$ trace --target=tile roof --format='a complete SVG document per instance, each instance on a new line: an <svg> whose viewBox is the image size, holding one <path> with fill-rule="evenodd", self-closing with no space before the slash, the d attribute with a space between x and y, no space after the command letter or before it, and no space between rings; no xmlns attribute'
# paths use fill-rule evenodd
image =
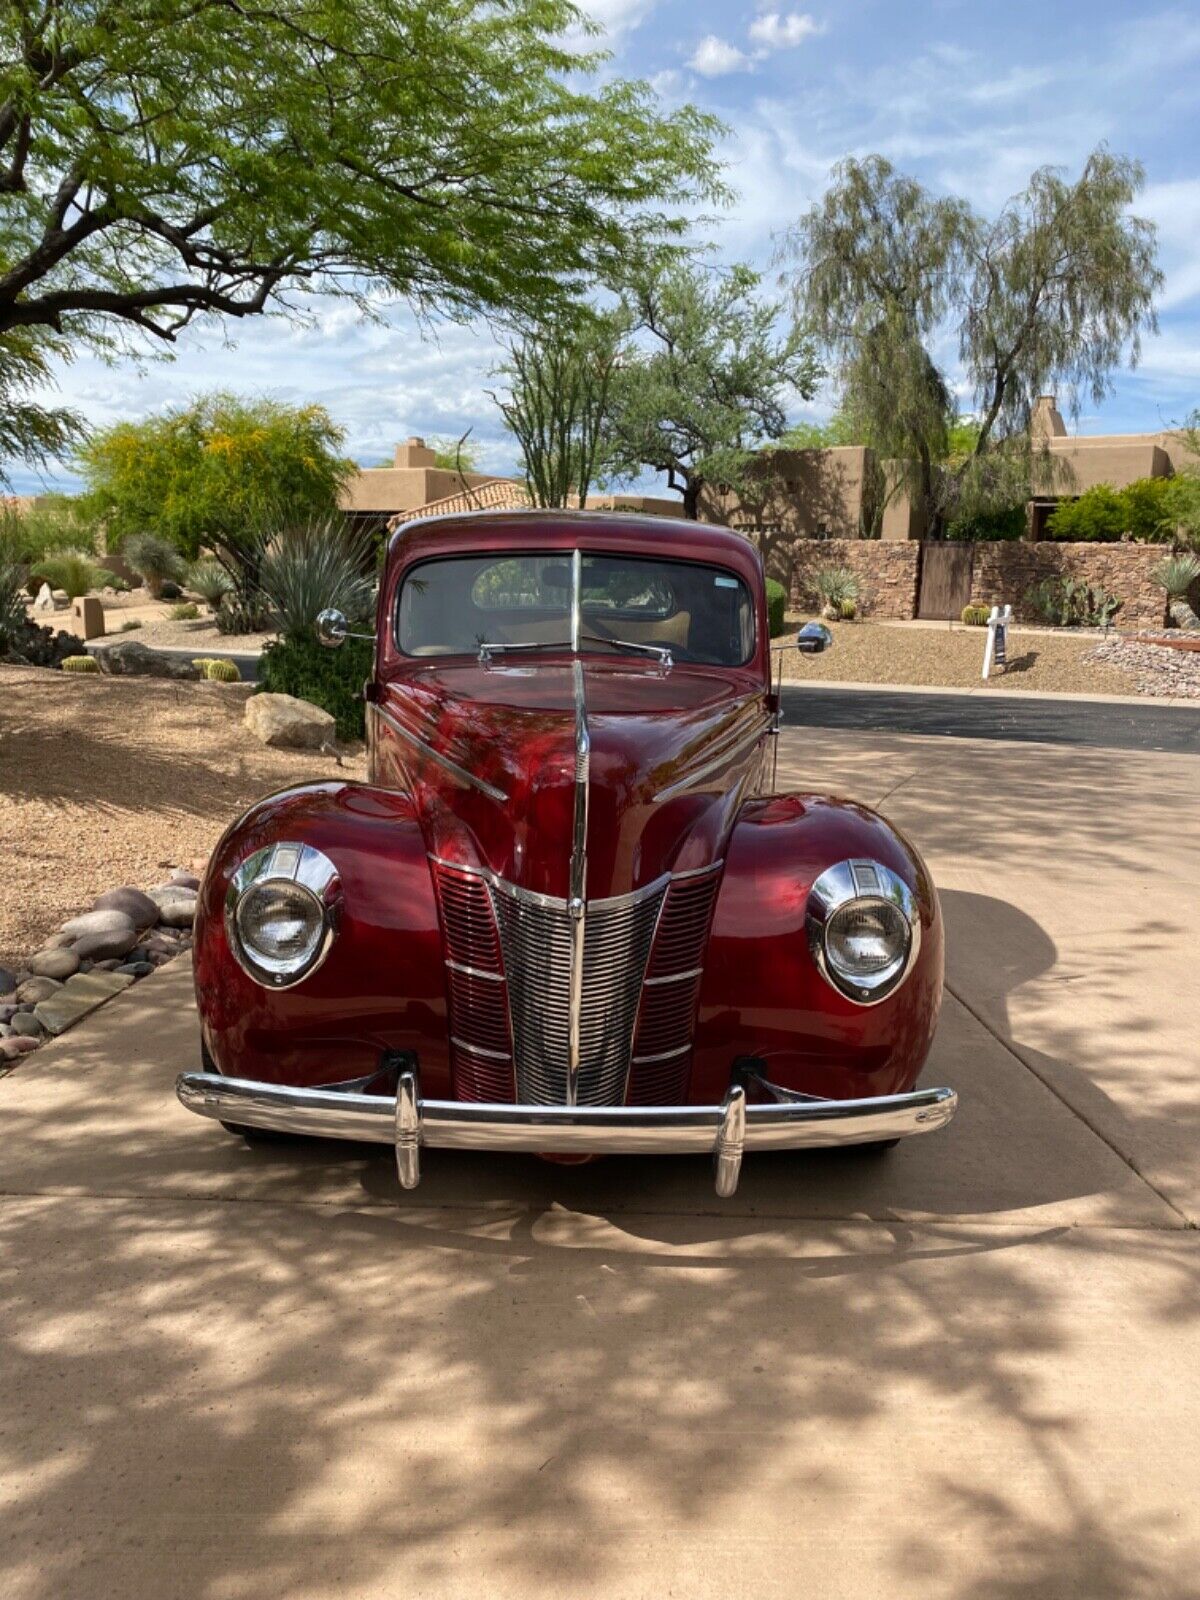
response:
<svg viewBox="0 0 1200 1600"><path fill-rule="evenodd" d="M509 479L498 478L400 513L391 518L388 525L390 531L418 518L483 510L505 510L530 508L533 504L532 498L522 483Z"/></svg>

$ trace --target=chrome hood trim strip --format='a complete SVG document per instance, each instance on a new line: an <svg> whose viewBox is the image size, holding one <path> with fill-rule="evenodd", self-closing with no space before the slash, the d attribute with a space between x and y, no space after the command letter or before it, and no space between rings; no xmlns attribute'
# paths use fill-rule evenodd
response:
<svg viewBox="0 0 1200 1600"><path fill-rule="evenodd" d="M507 803L509 797L506 793L463 767L433 747L401 723L381 705L375 703L372 708L377 716L394 732L461 782L478 790L497 803Z"/></svg>
<svg viewBox="0 0 1200 1600"><path fill-rule="evenodd" d="M577 1105L580 1070L586 917L588 794L590 763L590 739L587 722L583 663L577 657L573 663L575 728L574 812L568 907L571 937L568 1030L567 1105ZM575 592L574 627L577 649L580 553L575 551Z"/></svg>

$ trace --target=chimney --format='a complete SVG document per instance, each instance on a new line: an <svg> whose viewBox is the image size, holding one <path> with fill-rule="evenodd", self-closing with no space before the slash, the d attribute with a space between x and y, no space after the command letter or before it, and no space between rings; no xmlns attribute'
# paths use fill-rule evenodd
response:
<svg viewBox="0 0 1200 1600"><path fill-rule="evenodd" d="M426 445L424 439L418 436L410 436L406 442L396 447L394 461L394 468L414 468L433 467L435 463L435 452Z"/></svg>
<svg viewBox="0 0 1200 1600"><path fill-rule="evenodd" d="M1057 407L1055 395L1047 395L1036 398L1031 417L1031 437L1036 440L1065 437L1067 432L1063 419Z"/></svg>

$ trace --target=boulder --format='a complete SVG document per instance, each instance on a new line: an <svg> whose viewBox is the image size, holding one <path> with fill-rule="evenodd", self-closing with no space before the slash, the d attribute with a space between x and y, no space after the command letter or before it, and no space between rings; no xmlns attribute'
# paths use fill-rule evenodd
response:
<svg viewBox="0 0 1200 1600"><path fill-rule="evenodd" d="M32 609L37 612L49 612L55 610L55 605L53 592L48 582L43 582L34 600Z"/></svg>
<svg viewBox="0 0 1200 1600"><path fill-rule="evenodd" d="M193 894L181 893L159 899L159 912L160 922L166 929L177 929L190 928L194 922L197 905L197 896Z"/></svg>
<svg viewBox="0 0 1200 1600"><path fill-rule="evenodd" d="M115 910L100 910L86 913L74 918L63 924L62 931L74 941L82 937L100 933L138 931L132 919L123 912Z"/></svg>
<svg viewBox="0 0 1200 1600"><path fill-rule="evenodd" d="M113 957L124 957L137 943L139 936L138 930L129 925L122 931L114 931L86 934L77 940L74 949L80 960L106 960Z"/></svg>
<svg viewBox="0 0 1200 1600"><path fill-rule="evenodd" d="M18 1002L30 1006L51 995L61 987L61 983L52 977L44 976L30 976L16 990Z"/></svg>
<svg viewBox="0 0 1200 1600"><path fill-rule="evenodd" d="M336 735L336 720L332 715L306 701L285 694L258 693L247 701L245 720L248 727L260 741L271 747L315 751L334 744Z"/></svg>
<svg viewBox="0 0 1200 1600"><path fill-rule="evenodd" d="M10 1025L13 1035L39 1038L43 1030L42 1025L36 1015L34 1010L20 1011L14 1017Z"/></svg>
<svg viewBox="0 0 1200 1600"><path fill-rule="evenodd" d="M73 936L61 932L52 936L45 941L44 949L49 950L68 948L73 942Z"/></svg>
<svg viewBox="0 0 1200 1600"><path fill-rule="evenodd" d="M79 969L80 959L73 949L66 948L47 948L32 955L28 962L29 972L35 976L62 980L71 976Z"/></svg>
<svg viewBox="0 0 1200 1600"><path fill-rule="evenodd" d="M102 893L93 903L93 911L115 911L127 917L131 924L140 931L151 926L158 920L159 909L153 898L132 886L125 886Z"/></svg>
<svg viewBox="0 0 1200 1600"><path fill-rule="evenodd" d="M0 997L15 991L17 984L16 975L8 969L0 967Z"/></svg>
<svg viewBox="0 0 1200 1600"><path fill-rule="evenodd" d="M201 674L189 658L154 650L138 641L129 640L96 649L94 655L102 672L111 675L140 676L197 681Z"/></svg>

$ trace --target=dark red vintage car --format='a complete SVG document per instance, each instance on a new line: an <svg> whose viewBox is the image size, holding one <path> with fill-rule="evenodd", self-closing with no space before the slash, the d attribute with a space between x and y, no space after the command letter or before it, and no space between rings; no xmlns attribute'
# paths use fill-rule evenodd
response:
<svg viewBox="0 0 1200 1600"><path fill-rule="evenodd" d="M518 511L410 522L393 536L379 599L374 677L367 685L370 781L309 783L263 799L230 828L214 853L201 891L194 956L205 1071L184 1073L177 1088L184 1105L250 1138L263 1129L394 1144L403 1186L417 1184L422 1146L560 1154L713 1152L719 1194L734 1192L744 1150L889 1143L943 1126L956 1109L951 1089L914 1089L937 1023L942 983L942 927L936 893L918 852L874 811L820 794L773 791L773 752L780 711L772 690L764 576L756 548L728 529L626 515ZM317 628L330 645L346 637L345 619L326 611Z"/></svg>

